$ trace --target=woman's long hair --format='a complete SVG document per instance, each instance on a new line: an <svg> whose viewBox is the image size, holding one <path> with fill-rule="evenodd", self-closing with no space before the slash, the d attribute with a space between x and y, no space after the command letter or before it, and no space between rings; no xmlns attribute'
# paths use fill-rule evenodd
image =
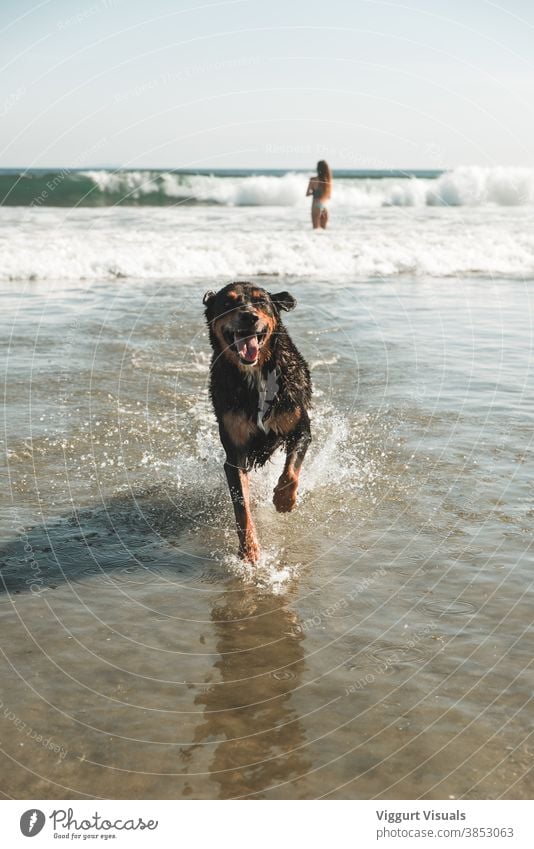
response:
<svg viewBox="0 0 534 849"><path fill-rule="evenodd" d="M317 163L317 177L321 184L322 192L321 198L325 198L327 199L331 197L332 185L332 174L327 162L322 160Z"/></svg>

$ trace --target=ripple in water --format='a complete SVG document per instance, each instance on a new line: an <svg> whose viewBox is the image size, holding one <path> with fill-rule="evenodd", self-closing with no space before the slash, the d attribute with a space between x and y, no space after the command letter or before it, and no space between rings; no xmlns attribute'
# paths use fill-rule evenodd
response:
<svg viewBox="0 0 534 849"><path fill-rule="evenodd" d="M453 615L473 615L477 610L476 606L470 602L452 601L449 602L445 601L432 601L430 602L426 602L421 605L421 609L434 616Z"/></svg>
<svg viewBox="0 0 534 849"><path fill-rule="evenodd" d="M427 657L427 653L423 648L415 646L399 645L392 645L377 648L367 654L367 658L372 662L376 662L394 668L403 665L419 664Z"/></svg>
<svg viewBox="0 0 534 849"><path fill-rule="evenodd" d="M275 672L271 673L271 677L278 681L284 681L293 679L296 677L294 673L289 670L282 670Z"/></svg>

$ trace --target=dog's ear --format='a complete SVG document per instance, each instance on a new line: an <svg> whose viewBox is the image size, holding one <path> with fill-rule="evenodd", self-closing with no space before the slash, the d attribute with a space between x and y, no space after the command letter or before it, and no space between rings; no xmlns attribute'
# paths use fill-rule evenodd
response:
<svg viewBox="0 0 534 849"><path fill-rule="evenodd" d="M216 293L212 291L209 291L204 294L203 299L203 303L205 306L209 306L209 302L215 297Z"/></svg>
<svg viewBox="0 0 534 849"><path fill-rule="evenodd" d="M271 299L277 308L282 310L289 311L295 308L297 304L296 299L286 291L284 291L279 293L271 295Z"/></svg>

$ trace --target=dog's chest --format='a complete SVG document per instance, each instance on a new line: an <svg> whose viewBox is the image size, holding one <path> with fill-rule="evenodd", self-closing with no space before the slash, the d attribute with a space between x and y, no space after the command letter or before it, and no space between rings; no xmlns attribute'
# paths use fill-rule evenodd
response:
<svg viewBox="0 0 534 849"><path fill-rule="evenodd" d="M257 393L256 426L266 434L270 431L268 419L273 404L279 388L279 381L276 369L273 369L266 374L259 372L251 372L245 376L249 388Z"/></svg>

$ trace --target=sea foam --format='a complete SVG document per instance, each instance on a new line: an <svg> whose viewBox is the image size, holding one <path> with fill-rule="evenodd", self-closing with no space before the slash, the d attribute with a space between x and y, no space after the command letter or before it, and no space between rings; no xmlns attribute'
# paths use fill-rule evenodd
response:
<svg viewBox="0 0 534 849"><path fill-rule="evenodd" d="M346 280L403 275L441 277L474 275L499 276L531 276L534 272L534 232L529 208L463 206L459 208L404 206L351 209L332 203L330 230L318 232L311 231L308 209L257 207L226 208L214 213L214 207L89 209L69 210L49 209L0 209L0 279L11 281L30 280L57 281L115 280L123 278L188 280L194 278L209 278L210 286L231 279L270 276L310 279Z"/></svg>

